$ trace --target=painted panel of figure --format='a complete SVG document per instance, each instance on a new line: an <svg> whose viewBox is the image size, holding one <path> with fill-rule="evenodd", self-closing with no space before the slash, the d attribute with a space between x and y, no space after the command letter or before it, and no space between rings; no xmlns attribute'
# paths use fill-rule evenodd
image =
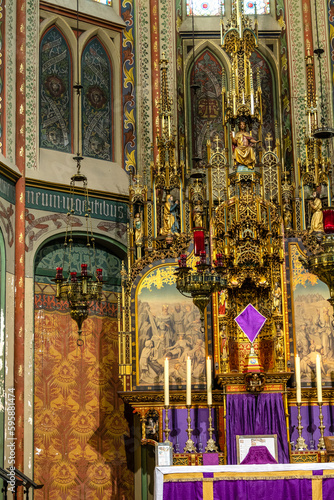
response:
<svg viewBox="0 0 334 500"><path fill-rule="evenodd" d="M170 360L170 384L176 385L185 384L186 378L186 361L189 356L192 360L192 385L205 383L205 336L201 329L199 310L193 304L192 299L183 297L176 288L175 281L175 265L158 267L146 274L139 283L137 295L136 305L137 367L137 386L163 386L164 361L167 356Z"/></svg>
<svg viewBox="0 0 334 500"><path fill-rule="evenodd" d="M66 41L62 34L56 27L52 27L45 34L42 39L40 46L40 98L39 102L40 112L40 147L66 152L71 152L71 110L72 106L71 91L71 58L69 49Z"/></svg>
<svg viewBox="0 0 334 500"><path fill-rule="evenodd" d="M314 275L305 270L299 260L301 253L298 244L290 244L289 248L291 267L290 274L292 297L292 303L296 352L298 353L301 359L301 373L302 383L307 386L311 385L315 380L315 372L316 356L320 353L322 362L322 379L324 384L331 384L334 374L334 328L332 322L332 309L327 300L329 296L328 286L322 282Z"/></svg>
<svg viewBox="0 0 334 500"><path fill-rule="evenodd" d="M82 59L82 122L83 144L83 152L84 156L107 160L112 160L112 78L110 61L106 52L103 46L97 38L93 38L86 46L83 52Z"/></svg>

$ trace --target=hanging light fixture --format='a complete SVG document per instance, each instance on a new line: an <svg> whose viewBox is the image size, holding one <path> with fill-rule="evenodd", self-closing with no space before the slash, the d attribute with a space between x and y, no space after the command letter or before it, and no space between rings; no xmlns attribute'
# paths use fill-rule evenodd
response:
<svg viewBox="0 0 334 500"><path fill-rule="evenodd" d="M321 117L320 121L321 125L319 128L314 131L313 135L315 139L331 139L334 135L334 129L326 124L325 113L325 100L323 92L322 70L321 67L321 57L325 50L321 48L319 42L318 22L317 13L317 0L315 0L315 19L316 23L317 43L317 48L313 50L318 59L319 68L320 90L320 111Z"/></svg>
<svg viewBox="0 0 334 500"><path fill-rule="evenodd" d="M80 82L79 61L79 0L77 0L77 83L72 87L76 92L78 102L77 109L77 155L73 158L76 163L77 169L76 173L71 177L70 188L70 203L67 215L66 230L64 243L63 266L56 269L56 278L53 280L56 284L56 299L68 301L71 317L77 324L79 337L77 340L77 346L83 345L82 334L82 324L87 319L89 308L93 305L93 301L100 302L102 297L102 290L103 280L101 268L97 268L95 263L96 259L95 240L92 229L91 210L89 198L87 177L81 173L81 162L83 158L80 153L80 141L79 137L80 115L79 113L82 87ZM81 264L81 271L73 270L72 265L73 235L73 224L75 215L75 208L77 205L75 195L76 183L82 184L84 195L83 212L84 210L86 225L86 244L89 256L88 258L89 262ZM67 256L67 266L66 277L62 274ZM94 260L94 267L92 264L92 255Z"/></svg>

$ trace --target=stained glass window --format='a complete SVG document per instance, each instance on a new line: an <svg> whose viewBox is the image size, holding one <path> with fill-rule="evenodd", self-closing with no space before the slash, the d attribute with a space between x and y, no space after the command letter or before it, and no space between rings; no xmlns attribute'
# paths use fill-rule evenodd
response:
<svg viewBox="0 0 334 500"><path fill-rule="evenodd" d="M86 46L83 52L82 59L82 122L83 144L83 155L85 156L107 160L112 160L112 90L111 86L112 78L110 60L101 42L95 36Z"/></svg>
<svg viewBox="0 0 334 500"><path fill-rule="evenodd" d="M270 12L270 0L259 0L255 1L249 0L245 0L244 3L244 13L247 14L255 14L255 2L256 6L257 14L269 14Z"/></svg>
<svg viewBox="0 0 334 500"><path fill-rule="evenodd" d="M221 9L223 9L223 15L224 13L224 3L220 0L211 0L207 1L199 0L187 0L187 15L192 16L190 15L199 16L217 16L221 15Z"/></svg>
<svg viewBox="0 0 334 500"><path fill-rule="evenodd" d="M112 0L93 0L99 3L101 3L107 5L112 6Z"/></svg>
<svg viewBox="0 0 334 500"><path fill-rule="evenodd" d="M71 152L71 62L69 49L66 41L62 34L56 27L52 27L45 34L42 39L40 46L40 100L39 104L40 114L40 147L66 152Z"/></svg>
<svg viewBox="0 0 334 500"><path fill-rule="evenodd" d="M187 6L187 15L190 16L192 15L197 16L218 16L225 13L224 1L220 0L212 0L208 1L198 0L188 0L186 4ZM248 15L249 14L255 14L255 3L256 3L257 14L270 14L270 0L258 0L255 2L255 0L244 0L244 13Z"/></svg>

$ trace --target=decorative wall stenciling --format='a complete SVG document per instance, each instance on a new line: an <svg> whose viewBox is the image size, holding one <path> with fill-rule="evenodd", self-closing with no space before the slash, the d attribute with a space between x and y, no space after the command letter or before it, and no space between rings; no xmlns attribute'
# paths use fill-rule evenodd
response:
<svg viewBox="0 0 334 500"><path fill-rule="evenodd" d="M123 82L123 111L124 115L123 126L123 141L124 167L126 172L135 171L137 162L136 156L137 154L136 148L137 144L136 131L136 102L135 81L136 77L135 68L135 47L134 36L135 38L133 17L134 13L134 0L122 0L121 5L121 15L127 27L123 30L122 55L122 62L123 72L122 76ZM145 24L143 36L147 36L149 16L140 19L140 23ZM145 67L141 66L140 74L144 74L148 78L149 70L145 71ZM142 89L143 94L141 98L145 99L146 90L144 85ZM147 140L144 140L146 152L148 150ZM136 6L139 12L141 1ZM147 59L144 64L147 65Z"/></svg>
<svg viewBox="0 0 334 500"><path fill-rule="evenodd" d="M7 116L6 125L6 156L14 165L15 161L15 108L14 101L15 93L13 89L15 85L15 72L16 70L15 65L16 49L15 44L10 44L10 46L6 48L5 54L6 78L4 84L6 81L6 112ZM15 2L7 2L6 7L6 40L13 40L16 38L15 27L15 18L16 6ZM35 131L37 126L37 119L34 125Z"/></svg>
<svg viewBox="0 0 334 500"><path fill-rule="evenodd" d="M328 11L329 33L329 45L331 66L332 86L332 95L333 113L334 111L334 2L333 0L329 0L328 3Z"/></svg>
<svg viewBox="0 0 334 500"><path fill-rule="evenodd" d="M38 155L38 115L39 81L39 24L40 20L39 15L39 3L34 0L26 0L26 10L27 34L25 41L26 45L25 55L26 59L25 84L26 88L26 107L25 118L26 122L25 133L25 156L27 168L36 168ZM6 11L8 12L9 5L16 2L6 2ZM8 40L13 39L8 36Z"/></svg>
<svg viewBox="0 0 334 500"><path fill-rule="evenodd" d="M209 136L218 134L221 144L223 141L223 130L221 116L221 93L222 65L211 51L205 49L196 59L191 72L190 81L191 86L196 81L200 86L196 93L196 97L190 94L188 100L190 108L192 130L191 153L192 157L199 156L206 162L207 155L206 150L206 142Z"/></svg>
<svg viewBox="0 0 334 500"><path fill-rule="evenodd" d="M112 91L112 70L109 58L105 49L98 38L94 37L86 46L83 51L82 60L82 75L81 79L83 87L82 92L82 124L83 146L83 155L86 156L106 160L113 160L112 139L112 102L113 98Z"/></svg>
<svg viewBox="0 0 334 500"><path fill-rule="evenodd" d="M289 74L289 54L287 44L287 35L286 14L284 0L277 0L276 7L276 19L281 27L280 48L281 46L280 55L281 92L281 110L280 108L283 137L284 164L287 169L293 168L292 134L291 133L291 108L290 97Z"/></svg>
<svg viewBox="0 0 334 500"><path fill-rule="evenodd" d="M72 102L71 63L71 57L68 45L64 37L57 27L53 26L43 36L40 46L40 147L66 152L71 152L71 114Z"/></svg>
<svg viewBox="0 0 334 500"><path fill-rule="evenodd" d="M5 93L5 59L4 55L5 47L5 21L6 23L4 4L4 0L0 0L0 153L5 156L6 137L5 136L5 123L4 119L6 111L5 106L4 91Z"/></svg>
<svg viewBox="0 0 334 500"><path fill-rule="evenodd" d="M303 21L301 9L301 2L298 0L290 0L285 3L286 8L287 38L287 43L289 46L289 73L291 93L293 97L291 100L292 112L292 124L291 131L294 141L294 147L296 148L297 139L303 141L303 129L305 122L305 109L304 100L306 89L306 83L303 36Z"/></svg>

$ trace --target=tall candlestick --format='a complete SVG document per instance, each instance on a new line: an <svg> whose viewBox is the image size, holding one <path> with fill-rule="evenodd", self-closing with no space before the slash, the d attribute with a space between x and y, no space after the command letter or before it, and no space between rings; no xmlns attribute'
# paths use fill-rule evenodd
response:
<svg viewBox="0 0 334 500"><path fill-rule="evenodd" d="M212 382L211 363L211 359L212 358L208 357L206 362L206 366L207 386L207 402L208 406L211 406L212 404Z"/></svg>
<svg viewBox="0 0 334 500"><path fill-rule="evenodd" d="M321 370L321 358L319 354L318 354L316 358L316 369L317 389L317 395L318 403L322 403L322 389Z"/></svg>
<svg viewBox="0 0 334 500"><path fill-rule="evenodd" d="M187 359L187 369L186 388L186 404L187 406L191 406L191 359L189 356Z"/></svg>
<svg viewBox="0 0 334 500"><path fill-rule="evenodd" d="M165 359L164 382L164 398L165 406L169 406L169 359L167 358Z"/></svg>
<svg viewBox="0 0 334 500"><path fill-rule="evenodd" d="M300 359L298 355L298 353L295 358L295 368L296 388L296 395L297 403L301 403L301 383L300 364Z"/></svg>

